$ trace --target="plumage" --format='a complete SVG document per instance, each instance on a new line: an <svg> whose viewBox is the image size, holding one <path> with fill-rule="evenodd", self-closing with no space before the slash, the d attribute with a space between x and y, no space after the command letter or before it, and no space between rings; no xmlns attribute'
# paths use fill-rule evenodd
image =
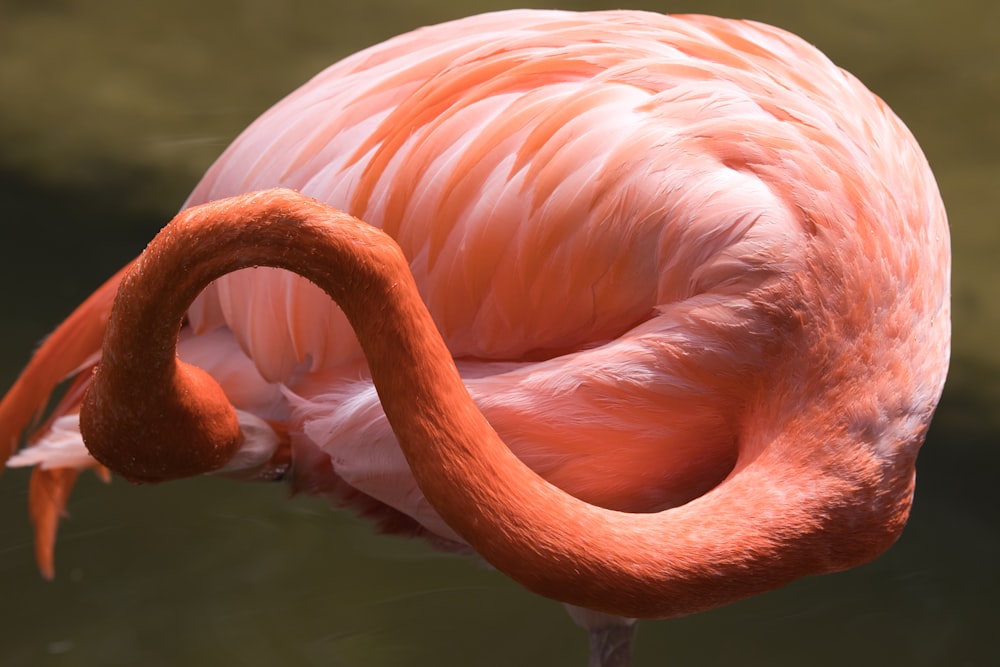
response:
<svg viewBox="0 0 1000 667"><path fill-rule="evenodd" d="M740 489L765 526L779 525L773 508L798 498L802 510L789 517L789 533L827 534L829 554L805 558L813 572L838 569L872 557L894 540L909 510L913 463L942 388L948 360L950 251L945 213L926 159L901 121L864 86L798 37L754 22L627 11L584 13L522 10L483 15L415 31L362 51L328 68L262 115L224 153L195 188L185 207L279 186L291 188L382 229L394 239L475 404L513 453L548 482L589 504L649 514L673 507L678 518L721 507L722 489ZM244 432L244 452L222 470L232 477L289 479L295 488L354 505L392 530L417 532L459 546L467 539L424 495L387 419L359 341L343 312L320 287L279 268L246 268L215 280L187 310L177 353L219 382ZM118 274L49 338L0 405L0 436L10 451L57 381L95 364ZM79 436L78 394L7 465L97 467ZM50 573L54 519L64 503L38 504L39 558ZM723 521L705 535L747 534L762 555L797 544ZM760 575L760 591L798 575L785 565ZM704 609L732 598L722 591L686 609ZM853 536L843 526L854 511L868 523ZM76 474L41 479L67 491Z"/></svg>

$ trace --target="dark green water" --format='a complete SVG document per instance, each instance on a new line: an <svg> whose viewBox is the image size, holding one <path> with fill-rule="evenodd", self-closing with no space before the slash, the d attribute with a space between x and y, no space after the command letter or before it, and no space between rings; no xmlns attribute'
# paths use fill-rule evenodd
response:
<svg viewBox="0 0 1000 667"><path fill-rule="evenodd" d="M27 475L10 470L0 477L0 665L584 665L585 639L556 604L531 596L500 576L464 559L436 554L419 543L374 536L365 524L306 499L287 500L284 488L199 479L147 489L85 478L74 495L57 554L58 579L46 584L35 572L25 511ZM875 563L846 573L805 580L765 596L685 619L641 626L636 665L898 665L985 666L998 664L1000 528L994 489L1000 468L1000 298L1000 229L996 213L1000 208L1000 6L992 1L703 2L627 3L630 7L746 17L774 23L805 36L878 92L911 127L929 156L949 209L955 255L953 368L940 410L920 460L915 511L901 542ZM104 278L132 257L172 214L209 163L247 122L311 75L343 55L412 27L515 4L393 1L328 2L0 0L0 387L7 387L39 339ZM552 2L545 5L592 10L626 3Z"/></svg>

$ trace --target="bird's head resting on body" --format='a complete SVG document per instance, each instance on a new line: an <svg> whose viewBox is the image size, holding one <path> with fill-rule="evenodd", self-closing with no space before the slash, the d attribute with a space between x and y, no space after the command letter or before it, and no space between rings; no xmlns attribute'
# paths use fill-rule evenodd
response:
<svg viewBox="0 0 1000 667"><path fill-rule="evenodd" d="M224 395L207 375L178 364L174 350L179 322L191 300L217 276L247 266L280 266L310 278L341 305L359 336L386 414L423 492L449 525L492 564L531 590L567 603L629 617L669 617L708 608L779 586L800 576L846 568L874 557L894 541L906 517L912 492L912 461L930 415L927 405L907 406L906 414L882 415L885 428L877 429L879 402L867 413L850 394L852 365L871 361L852 357L876 332L830 332L826 314L814 318L802 308L814 305L817 280L805 278L789 289L780 278L767 282L756 297L785 342L770 372L748 394L736 467L718 487L685 505L655 514L630 514L588 505L546 482L513 456L473 403L411 277L405 257L390 237L358 220L290 190L275 190L222 200L184 211L156 237L123 284L106 335L104 357L80 414L85 442L99 462L133 479L153 482L219 469L240 445L240 427ZM153 404L130 387L158 386ZM844 300L832 299L824 307L843 307ZM166 450L187 449L174 459Z"/></svg>

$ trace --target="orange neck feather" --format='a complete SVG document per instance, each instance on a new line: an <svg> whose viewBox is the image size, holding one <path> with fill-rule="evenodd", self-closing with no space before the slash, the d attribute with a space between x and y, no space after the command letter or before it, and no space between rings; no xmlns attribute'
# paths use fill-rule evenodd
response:
<svg viewBox="0 0 1000 667"><path fill-rule="evenodd" d="M157 481L207 472L221 467L240 446L241 436L234 412L212 377L175 359L178 326L190 302L213 279L240 268L264 265L292 270L321 286L345 310L362 344L385 411L422 491L442 517L489 562L531 590L572 604L628 617L669 617L713 607L782 585L801 575L839 569L870 559L894 540L898 529L886 531L884 511L871 510L868 516L836 500L864 485L871 471L861 470L854 485L849 475L818 472L834 457L786 438L769 443L742 443L737 469L718 488L682 507L655 514L627 514L588 505L542 480L510 452L470 399L449 352L421 300L402 252L388 236L363 222L288 190L273 190L215 202L183 212L156 237L122 283L105 340L103 358L81 412L81 427L88 448L101 463L135 481ZM904 516L910 500L904 488L890 511ZM803 475L804 457L811 457L811 474Z"/></svg>

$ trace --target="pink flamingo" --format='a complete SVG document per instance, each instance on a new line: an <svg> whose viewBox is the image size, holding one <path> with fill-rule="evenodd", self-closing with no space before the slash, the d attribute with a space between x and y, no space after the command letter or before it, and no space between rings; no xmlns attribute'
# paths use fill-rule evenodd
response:
<svg viewBox="0 0 1000 667"><path fill-rule="evenodd" d="M0 405L0 451L10 465L34 465L30 497L40 569L51 578L56 523L80 469L154 482L204 473L254 480L288 479L295 489L356 507L390 531L420 534L443 548L471 548L531 591L565 602L592 634L592 665L627 663L633 619L691 614L780 586L798 577L848 568L872 559L896 540L910 511L916 457L942 389L949 356L949 240L945 213L930 169L912 136L884 103L805 42L779 29L751 22L626 11L591 13L512 11L469 18L405 34L336 63L263 115L230 146L192 193L188 205L138 259L95 292L45 341ZM19 441L57 382L76 378L51 415L15 454Z"/></svg>

